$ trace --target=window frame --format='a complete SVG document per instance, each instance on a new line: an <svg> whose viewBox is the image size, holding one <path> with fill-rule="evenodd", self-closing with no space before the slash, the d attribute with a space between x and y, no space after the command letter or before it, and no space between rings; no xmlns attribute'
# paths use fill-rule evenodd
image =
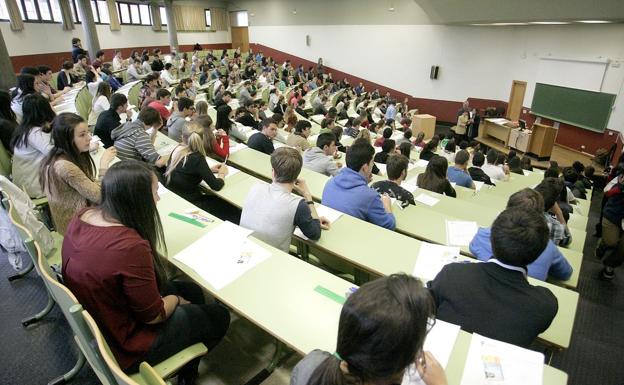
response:
<svg viewBox="0 0 624 385"><path fill-rule="evenodd" d="M100 9L99 11L98 2L106 3L106 0L90 0L90 3L92 11L95 9L95 13L93 15L95 25L110 25L110 21L107 23L101 22ZM83 22L79 18L79 13L77 7L76 0L69 0L70 10L72 13L72 19L75 24L80 24ZM109 21L110 19L110 13L109 15Z"/></svg>
<svg viewBox="0 0 624 385"><path fill-rule="evenodd" d="M161 22L161 26L168 26L166 15L166 7L162 6L159 6L159 10ZM163 17L163 12L165 15L164 19Z"/></svg>
<svg viewBox="0 0 624 385"><path fill-rule="evenodd" d="M46 2L51 19L49 20L45 20L41 18L41 14L39 2L38 0L32 0L35 10L37 17L36 19L30 19L27 14L25 4L25 0L16 0L19 9L22 22L29 23L35 23L58 24L63 23L59 21L54 21L54 15L52 11L52 7L50 3L51 0L42 0ZM1 20L11 21L8 17L6 19L2 18Z"/></svg>
<svg viewBox="0 0 624 385"><path fill-rule="evenodd" d="M151 10L151 7L147 4L134 3L122 1L116 1L117 9L119 14L120 24L125 25L144 26L144 27L153 25L153 18ZM131 22L123 22L121 15L121 5L125 5L128 9L128 14ZM143 23L141 12L141 6L147 7L149 18L149 23L147 24ZM139 19L136 23L132 16L132 12L130 8L133 5L137 6Z"/></svg>

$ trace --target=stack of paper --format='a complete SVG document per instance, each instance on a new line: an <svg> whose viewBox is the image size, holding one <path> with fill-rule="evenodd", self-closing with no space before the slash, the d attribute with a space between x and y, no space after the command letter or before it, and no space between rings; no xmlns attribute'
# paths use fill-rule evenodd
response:
<svg viewBox="0 0 624 385"><path fill-rule="evenodd" d="M427 336L422 350L430 352L444 369L447 365L461 327L441 320L436 320L435 325ZM406 371L403 378L402 385L425 385L420 377L415 365L411 364Z"/></svg>
<svg viewBox="0 0 624 385"><path fill-rule="evenodd" d="M459 247L452 247L422 242L421 244L419 253L413 270L412 275L421 279L426 282L433 280L444 266L450 263L457 262L460 251Z"/></svg>
<svg viewBox="0 0 624 385"><path fill-rule="evenodd" d="M461 385L488 384L521 385L541 385L543 381L544 356L540 353L518 347L514 345L491 339L481 336L475 333L472 338L462 378Z"/></svg>
<svg viewBox="0 0 624 385"><path fill-rule="evenodd" d="M228 165L227 164L228 174L226 175L226 179L240 172L238 169ZM209 167L211 168L217 165L221 163L209 157L206 157L206 163L207 161ZM215 177L218 173L214 173Z"/></svg>
<svg viewBox="0 0 624 385"><path fill-rule="evenodd" d="M452 221L446 220L447 240L447 244L455 246L468 246L474 237L478 230L478 224L473 221Z"/></svg>
<svg viewBox="0 0 624 385"><path fill-rule="evenodd" d="M439 199L428 195L424 193L422 193L415 197L415 201L422 203L428 206L433 206L439 202Z"/></svg>
<svg viewBox="0 0 624 385"><path fill-rule="evenodd" d="M324 217L332 224L341 217L343 213L334 209L318 204L314 206L319 217ZM293 233L295 235L300 238L307 240L308 238L303 234L301 230L297 227Z"/></svg>
<svg viewBox="0 0 624 385"><path fill-rule="evenodd" d="M229 222L224 222L173 257L193 269L206 281L217 290L221 289L238 278L251 269L268 258L271 253L248 238L252 232Z"/></svg>

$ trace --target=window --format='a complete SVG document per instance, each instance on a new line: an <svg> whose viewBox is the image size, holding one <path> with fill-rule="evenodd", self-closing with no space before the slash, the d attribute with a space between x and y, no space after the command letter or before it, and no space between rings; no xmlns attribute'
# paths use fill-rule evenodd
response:
<svg viewBox="0 0 624 385"><path fill-rule="evenodd" d="M207 27L210 27L211 25L211 14L210 9L205 9L205 22Z"/></svg>
<svg viewBox="0 0 624 385"><path fill-rule="evenodd" d="M117 2L118 7L119 11L121 24L140 25L152 25L150 8L149 5L143 4L126 3L122 2Z"/></svg>
<svg viewBox="0 0 624 385"><path fill-rule="evenodd" d="M95 24L110 24L110 20L107 3L105 0L91 0L90 3L92 13ZM77 7L76 0L69 0L70 7L74 23L78 23L82 22L79 12Z"/></svg>
<svg viewBox="0 0 624 385"><path fill-rule="evenodd" d="M162 26L166 26L167 24L166 10L165 7L159 7L160 12L161 24Z"/></svg>
<svg viewBox="0 0 624 385"><path fill-rule="evenodd" d="M9 20L9 15L8 10L6 6L6 2L4 1L0 1L0 20Z"/></svg>
<svg viewBox="0 0 624 385"><path fill-rule="evenodd" d="M17 0L17 4L22 20L30 22L61 22L60 9L58 2L58 0ZM0 1L0 19L9 20L8 7L7 9L5 1Z"/></svg>

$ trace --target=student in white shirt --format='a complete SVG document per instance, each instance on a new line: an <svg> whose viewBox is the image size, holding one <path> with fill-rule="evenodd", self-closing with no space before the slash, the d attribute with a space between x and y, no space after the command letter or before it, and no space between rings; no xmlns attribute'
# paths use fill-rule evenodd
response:
<svg viewBox="0 0 624 385"><path fill-rule="evenodd" d="M148 74L152 72L151 64L150 64L148 55L143 55L142 60L142 66L141 64L142 71L144 74Z"/></svg>
<svg viewBox="0 0 624 385"><path fill-rule="evenodd" d="M486 156L486 164L482 165L482 170L489 176L491 180L496 180L498 181L505 180L506 176L506 172L504 170L504 165L497 164L498 153L495 149L490 149Z"/></svg>
<svg viewBox="0 0 624 385"><path fill-rule="evenodd" d="M128 82L136 81L139 80L144 79L147 75L142 74L140 68L140 63L137 61L139 60L131 59L131 63L128 67L127 72L127 76Z"/></svg>
<svg viewBox="0 0 624 385"><path fill-rule="evenodd" d="M108 110L110 108L110 104L109 100L111 96L111 88L109 82L100 82L98 85L96 94L94 98L93 97L92 107L88 117L88 125L92 132L94 127L101 112Z"/></svg>
<svg viewBox="0 0 624 385"><path fill-rule="evenodd" d="M97 71L91 66L89 66L89 70L86 74L85 78L87 85L87 87L92 96L95 97L98 89L99 84L103 82L103 80Z"/></svg>
<svg viewBox="0 0 624 385"><path fill-rule="evenodd" d="M168 86L177 81L176 77L174 76L172 72L173 66L171 63L166 63L164 67L164 70L160 73L160 78L167 84L162 86Z"/></svg>
<svg viewBox="0 0 624 385"><path fill-rule="evenodd" d="M115 55L112 62L113 67L113 71L117 71L120 70L124 68L124 65L121 52L120 50L116 50L115 53Z"/></svg>

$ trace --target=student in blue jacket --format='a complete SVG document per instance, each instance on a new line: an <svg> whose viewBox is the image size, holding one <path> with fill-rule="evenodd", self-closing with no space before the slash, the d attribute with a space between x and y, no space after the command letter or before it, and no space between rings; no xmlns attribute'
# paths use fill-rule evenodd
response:
<svg viewBox="0 0 624 385"><path fill-rule="evenodd" d="M546 247L536 260L527 266L529 276L541 280L546 280L548 277L559 280L567 280L572 276L573 269L554 243L549 239ZM541 194L529 188L526 188L511 195L507 204L507 208L519 207L528 210L534 210L541 213L544 205ZM472 254L482 261L487 261L492 257L493 253L490 238L491 232L491 228L480 228L469 245Z"/></svg>
<svg viewBox="0 0 624 385"><path fill-rule="evenodd" d="M322 202L325 205L360 219L364 220L391 230L395 229L396 221L391 208L391 198L387 195L380 196L374 189L367 186L371 179L373 164L373 159L375 152L373 146L365 139L358 139L348 148L346 156L346 167L338 174L327 182L323 191Z"/></svg>

